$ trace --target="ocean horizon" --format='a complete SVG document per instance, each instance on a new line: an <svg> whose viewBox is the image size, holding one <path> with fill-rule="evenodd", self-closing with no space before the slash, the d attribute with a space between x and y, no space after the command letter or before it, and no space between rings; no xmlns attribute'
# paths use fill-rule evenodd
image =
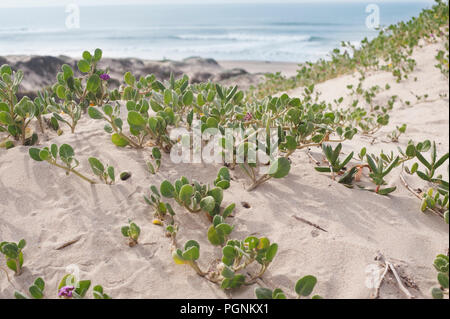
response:
<svg viewBox="0 0 450 319"><path fill-rule="evenodd" d="M102 48L105 56L126 58L131 57L158 60L168 59L179 60L194 56L219 60L241 60L291 62L315 61L320 58L326 58L328 53L345 41L358 45L362 39L375 37L379 31L367 28L365 20L370 13L366 12L367 3L330 3L266 4L155 5L79 6L79 28L66 23L73 11L68 7L0 8L0 55L65 55L78 58L83 50L92 50L97 47ZM407 20L416 15L423 9L432 5L428 2L415 2L411 3L378 3L381 27Z"/></svg>

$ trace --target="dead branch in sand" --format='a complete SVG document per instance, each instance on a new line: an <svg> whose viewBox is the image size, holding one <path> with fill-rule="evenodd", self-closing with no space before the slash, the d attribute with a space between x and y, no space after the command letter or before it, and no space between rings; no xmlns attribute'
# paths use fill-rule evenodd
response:
<svg viewBox="0 0 450 319"><path fill-rule="evenodd" d="M380 289L383 282L388 272L391 271L394 276L396 280L400 290L406 295L408 299L413 299L414 297L408 290L404 285L394 265L394 264L389 261L380 253L379 253L376 259L377 260L385 267L383 274L380 277L376 287L375 288L375 292L373 296L374 300L375 299L379 298Z"/></svg>

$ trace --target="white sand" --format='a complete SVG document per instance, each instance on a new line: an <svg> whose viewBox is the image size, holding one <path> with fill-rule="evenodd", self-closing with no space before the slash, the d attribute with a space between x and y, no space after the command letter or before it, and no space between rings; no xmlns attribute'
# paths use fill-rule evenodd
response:
<svg viewBox="0 0 450 319"><path fill-rule="evenodd" d="M24 273L11 279L18 289L25 292L36 277L42 276L47 284L46 297L55 297L57 285L69 264L79 265L82 278L104 286L106 292L115 298L254 298L254 285L228 294L197 275L190 267L175 265L171 257L169 240L160 227L152 225L152 212L142 199L151 184L159 185L163 179L173 180L182 175L205 182L212 182L220 166L172 164L166 154L159 175L153 176L145 170L150 150L119 149L112 144L103 129L104 123L83 117L74 136L66 128L64 134L41 145L70 143L74 148L83 173L91 174L86 158L94 155L119 170L132 172L132 178L112 186L100 185L92 186L75 176L66 176L63 171L32 160L28 155L28 147L19 146L7 151L0 149L0 239L10 241L26 238ZM417 298L430 298L430 288L436 284L436 273L432 266L435 255L448 249L448 227L439 217L419 212L420 202L401 186L398 170L390 176L389 184L398 185L398 190L387 198L370 192L347 188L330 180L328 176L316 172L305 152L299 151L292 156L293 167L288 177L280 180L272 180L251 193L244 191L245 180L241 171L235 170L231 189L226 191L224 204L236 203L235 217L230 222L237 226L232 236L241 239L248 235L266 236L279 244L279 253L262 279L270 286L283 288L285 292L292 295L295 282L304 275L311 274L319 278L315 292L327 298L368 298L371 291L365 286L367 265L376 264L374 258L379 251L396 264L401 274L418 286L409 289ZM409 139L417 141L426 139L437 140L440 155L449 149L449 120L448 99L439 99L439 93L448 93L448 82L434 66L437 44L417 50L414 56L418 62L417 70L398 85L390 73L376 72L366 79L368 85L391 83L391 90L379 95L376 100L385 101L394 93L414 104L410 107L396 105L391 115L391 125L376 134L377 139L372 146L370 140L358 137L344 144L344 154L367 145L369 151L377 154L380 149L395 150L397 146L404 148ZM190 215L174 204L180 226L178 240L181 245L190 238L201 242L200 266L206 268L209 261L219 257L220 249L213 249L205 237L209 222L201 217ZM357 83L357 78L349 75L320 84L316 87L328 101L345 95L347 83ZM142 228L140 245L129 249L119 230L131 218ZM386 134L402 123L408 123L408 129L398 144L384 143ZM392 280L381 288L381 298L404 298ZM0 298L12 298L14 290L0 272ZM416 103L410 91L420 94L428 93L432 102ZM297 216L319 225L328 232L323 232L292 217ZM61 250L54 248L79 237L79 241ZM425 186L416 178L409 178L416 188ZM246 210L240 202L248 202L252 208ZM320 149L313 149L313 155L320 158ZM300 89L289 93L295 96L301 93Z"/></svg>

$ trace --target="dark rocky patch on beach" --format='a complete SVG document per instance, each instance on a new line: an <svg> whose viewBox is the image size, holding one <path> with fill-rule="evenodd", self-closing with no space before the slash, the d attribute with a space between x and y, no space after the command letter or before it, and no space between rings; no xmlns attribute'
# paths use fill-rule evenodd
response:
<svg viewBox="0 0 450 319"><path fill-rule="evenodd" d="M227 69L221 66L216 60L197 57L192 57L179 61L174 61L170 60L158 61L143 60L135 58L103 58L98 68L107 69L111 77L110 83L110 87L118 87L123 81L123 74L130 71L137 77L153 74L160 80L167 80L172 73L177 77L181 77L184 73L189 76L191 83L196 83L212 81L221 83L227 85L237 84L239 88L244 90L257 83L263 78L262 73L252 74L241 68L237 68ZM62 64L67 64L77 71L77 60L66 56L60 56L56 57L50 56L0 56L0 65L8 64L15 70L21 69L24 73L24 79L20 88L19 96L27 95L32 98L36 96L36 92L45 87L53 85L56 81L56 74L60 72Z"/></svg>

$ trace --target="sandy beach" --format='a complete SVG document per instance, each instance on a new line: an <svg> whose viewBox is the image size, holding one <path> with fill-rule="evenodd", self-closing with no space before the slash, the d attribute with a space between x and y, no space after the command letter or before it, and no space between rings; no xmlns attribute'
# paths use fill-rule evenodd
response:
<svg viewBox="0 0 450 319"><path fill-rule="evenodd" d="M102 129L103 123L82 116L75 135L64 129L63 135L45 134L39 141L39 146L68 143L73 146L80 163L79 171L88 172L87 158L95 155L119 170L133 172L128 181L119 181L114 185L90 185L72 175L68 176L44 163L35 162L28 155L28 146L17 146L7 151L0 149L0 233L3 240L26 238L28 244L24 252L26 259L22 276L12 276L11 285L5 276L0 276L0 298L12 298L13 287L23 291L37 276L44 277L49 290L55 289L67 266L78 265L81 278L90 278L99 283L115 298L254 298L253 287L246 287L237 291L225 292L197 275L188 267L173 264L168 240L161 227L152 224L152 210L143 200L152 184L157 185L165 179L174 180L181 175L207 183L213 181L220 166L203 164L173 164L164 153L160 172L156 175L149 174L146 167L151 151L116 148L109 140L109 136ZM292 170L288 177L265 184L252 192L244 191L248 183L240 170L232 171L231 188L225 192L224 204L237 203L232 222L235 226L234 235L239 238L248 234L266 236L279 244L278 256L263 277L261 284L291 292L297 278L311 273L319 279L316 290L326 298L369 298L373 291L365 285L371 268L378 267L375 258L379 253L396 265L410 292L417 298L429 298L429 290L435 283L435 271L431 266L435 253L444 252L448 244L448 227L439 217L419 211L420 201L404 188L399 177L401 168L389 176L388 184L398 186L398 191L388 197L356 189L350 189L331 180L329 176L315 172L313 163L303 150L292 155ZM365 146L372 152L406 146L409 139L419 140L432 139L437 141L439 155L449 149L448 81L433 65L434 55L442 44L430 44L416 49L413 56L419 64L408 80L396 84L391 73L380 71L370 73L365 81L367 85L391 86L390 90L376 97L380 104L393 94L412 103L408 106L397 102L392 112L390 124L370 138L360 137L344 142L345 154ZM193 218L177 206L176 213L183 230L177 239L181 242L194 238L202 245L201 266L208 267L202 261L220 258L208 243L204 233L209 223L206 218ZM358 82L356 74L339 77L317 85L320 98L330 102L339 97L348 98L346 85ZM253 73L281 71L290 76L295 68L291 64L221 62L223 69L241 68ZM142 227L139 246L129 248L120 234L120 228L130 218ZM391 275L380 291L381 298L405 298ZM402 123L409 126L396 144L386 142L386 134ZM311 148L313 158L322 159L320 148ZM430 95L426 100L417 102L413 94L425 94ZM287 93L293 97L300 96L304 90L300 88Z"/></svg>
<svg viewBox="0 0 450 319"><path fill-rule="evenodd" d="M77 6L66 12L60 5L15 7L14 1L7 0L0 10L0 62L0 299L222 299L406 299L448 299L449 213L449 49L448 2L404 4L387 2L375 8L383 11L381 29L371 25L381 18L362 3L331 3L319 9L316 3L218 4L212 7L204 4L103 3L98 8L83 0L81 21ZM13 16L37 16L47 24L19 23ZM61 25L65 12L79 25ZM93 23L100 7L109 19ZM182 162L179 149L189 152Z"/></svg>

